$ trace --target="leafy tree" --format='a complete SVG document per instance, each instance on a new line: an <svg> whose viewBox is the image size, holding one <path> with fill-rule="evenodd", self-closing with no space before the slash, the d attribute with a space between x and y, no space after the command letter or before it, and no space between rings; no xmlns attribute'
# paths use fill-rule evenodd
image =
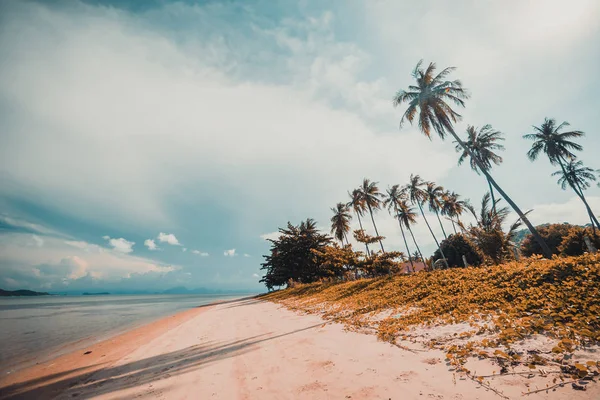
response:
<svg viewBox="0 0 600 400"><path fill-rule="evenodd" d="M557 125L555 119L545 118L544 122L538 127L534 126L534 133L523 135L524 138L534 141L531 148L526 154L531 161L535 161L540 154L545 153L552 165L559 165L567 182L584 204L593 225L600 229L600 223L595 216L586 200L584 196L582 187L578 185L578 181L571 180L571 176L566 169L567 160L574 160L575 158L573 151L580 151L584 148L579 144L573 141L584 136L584 132L575 130L566 132L561 132L562 129L569 126L569 123L565 121Z"/></svg>
<svg viewBox="0 0 600 400"><path fill-rule="evenodd" d="M403 224L400 218L399 214L405 200L406 194L400 189L400 185L393 185L392 187L387 189L387 196L384 201L383 204L388 210L398 221L405 246L408 256L412 271L414 272L414 266L412 257L407 242L403 227Z"/></svg>
<svg viewBox="0 0 600 400"><path fill-rule="evenodd" d="M356 189L348 193L351 199L347 206L352 207L357 217L361 231L365 231L362 225L361 217L367 209L365 202L359 189ZM370 255L370 251L367 243L365 243L366 251L367 255Z"/></svg>
<svg viewBox="0 0 600 400"><path fill-rule="evenodd" d="M320 249L313 249L312 251L316 256L319 261L321 270L323 271L323 275L327 275L329 277L343 277L350 273L356 277L359 263L359 259L362 254L361 252L353 252L351 246L346 246L340 247L335 244L331 245L325 246Z"/></svg>
<svg viewBox="0 0 600 400"><path fill-rule="evenodd" d="M476 245L466 236L462 234L452 234L448 239L441 241L441 246L447 258L447 263L449 267L463 267L464 265L462 257L464 255L469 265L477 266L481 264L483 260L482 256L480 255ZM433 255L432 258L434 262L442 258L440 250L436 250Z"/></svg>
<svg viewBox="0 0 600 400"><path fill-rule="evenodd" d="M538 227L538 231L550 248L551 248L552 254L560 254L559 246L561 245L564 238L569 235L573 225L567 224L550 224L548 225ZM536 254L541 254L541 250L537 242L532 239L531 235L527 235L521 244L521 251L524 256L530 256Z"/></svg>
<svg viewBox="0 0 600 400"><path fill-rule="evenodd" d="M437 185L433 182L427 182L426 185L427 201L430 211L434 212L437 218L444 236L447 240L447 236L440 218L439 214L443 206L443 197L445 193L444 188L441 186Z"/></svg>
<svg viewBox="0 0 600 400"><path fill-rule="evenodd" d="M343 247L344 243L344 238L346 239L346 243L349 244L346 233L350 231L350 221L352 217L350 213L348 205L341 203L337 203L335 208L330 209L334 214L331 218L331 232L337 240L338 239L341 243Z"/></svg>
<svg viewBox="0 0 600 400"><path fill-rule="evenodd" d="M596 179L593 169L584 166L582 162L571 159L567 165L562 169L553 173L552 176L558 176L560 177L557 182L564 191L568 185L571 188L577 187L580 193L580 197L587 209L590 216L591 222L595 232L596 225L594 224L593 213L586 200L583 194L583 191L590 187L590 181L595 181Z"/></svg>
<svg viewBox="0 0 600 400"><path fill-rule="evenodd" d="M464 102L469 96L459 80L450 81L445 78L456 68L446 68L435 76L436 65L431 62L427 68L422 68L422 59L416 66L412 74L417 84L409 86L408 90L399 90L394 98L393 103L396 107L406 102L408 106L401 119L400 128L406 119L412 124L416 117L421 132L430 138L432 131L436 131L442 140L449 133L454 139L467 153L475 162L479 169L492 185L509 204L522 220L539 243L546 257L551 257L551 252L535 228L516 204L493 179L482 162L455 133L453 124L461 119L461 115L452 109L449 102L461 107L465 106Z"/></svg>
<svg viewBox="0 0 600 400"><path fill-rule="evenodd" d="M415 175L411 174L409 182L403 189L407 194L408 198L414 206L415 203L418 206L422 216L439 250L440 249L440 245L427 220L424 213L422 205L428 200L427 192L422 188L426 184L419 175ZM443 257L443 251L441 250Z"/></svg>
<svg viewBox="0 0 600 400"><path fill-rule="evenodd" d="M391 251L393 252L373 252L371 256L365 258L361 261L359 261L359 268L368 276L374 277L384 275L395 274L401 272L401 264L404 258L404 254L400 252Z"/></svg>
<svg viewBox="0 0 600 400"><path fill-rule="evenodd" d="M260 269L267 271L260 281L265 284L269 289L286 284L290 280L304 283L313 282L323 277L330 276L330 271L322 269L318 258L312 250L321 251L333 240L326 235L322 234L317 230L315 220L308 219L295 226L288 222L287 228L279 228L280 235L278 239L267 239L272 243L270 255L264 255L265 261Z"/></svg>
<svg viewBox="0 0 600 400"><path fill-rule="evenodd" d="M363 201L366 205L369 211L376 234L376 236L380 236L375 223L373 213L374 210L379 210L381 206L381 199L382 195L379 190L377 186L377 182L372 182L368 179L364 178L362 185L358 188ZM379 242L382 252L385 252L381 239Z"/></svg>
<svg viewBox="0 0 600 400"><path fill-rule="evenodd" d="M502 136L501 132L493 129L491 125L486 124L478 131L476 127L469 125L466 131L467 135L467 139L464 143L465 147L469 149L476 158L470 156L468 151L455 141L456 145L454 149L458 152L462 152L458 161L459 166L468 158L472 169L478 174L480 173L476 159L478 159L483 168L489 171L493 164L500 165L503 160L495 151L504 150L504 146L498 142L506 140ZM491 182L486 176L492 200L493 206L496 202L493 189Z"/></svg>

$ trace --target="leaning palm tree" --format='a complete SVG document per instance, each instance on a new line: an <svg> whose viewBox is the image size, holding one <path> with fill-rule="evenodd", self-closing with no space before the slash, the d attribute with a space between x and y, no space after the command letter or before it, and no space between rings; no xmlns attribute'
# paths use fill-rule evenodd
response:
<svg viewBox="0 0 600 400"><path fill-rule="evenodd" d="M416 117L419 127L423 134L430 138L433 129L443 140L448 132L476 163L479 169L486 177L492 185L509 204L526 225L542 249L545 256L551 258L552 254L549 248L527 217L514 202L495 181L482 163L458 136L454 130L454 125L462 116L452 109L448 102L453 102L456 106L464 107L464 102L469 96L459 80L450 81L444 79L456 68L446 68L435 76L436 65L432 62L425 70L422 66L422 59L416 66L412 74L417 84L409 86L408 91L399 90L392 101L395 107L407 102L408 106L401 119L400 128L406 119L412 124Z"/></svg>
<svg viewBox="0 0 600 400"><path fill-rule="evenodd" d="M356 189L351 192L347 192L351 199L347 205L353 209L357 217L361 231L365 232L362 225L361 217L367 209L367 207L362 197L361 193L359 189ZM367 243L365 243L366 251L367 256L370 256L370 251Z"/></svg>
<svg viewBox="0 0 600 400"><path fill-rule="evenodd" d="M382 205L387 208L389 213L395 216L398 221L409 260L411 267L412 272L414 272L414 266L412 257L407 242L402 223L399 216L400 210L402 203L405 199L405 193L400 189L400 185L396 185L391 186L393 187L387 189L387 195Z"/></svg>
<svg viewBox="0 0 600 400"><path fill-rule="evenodd" d="M576 161L572 158L567 165L562 169L553 173L552 176L560 176L557 182L564 191L568 185L571 188L577 187L579 190L581 195L580 197L586 206L590 215L591 222L595 233L596 226L592 218L593 214L582 192L591 186L590 181L596 181L596 177L592 168L586 167L583 165L582 161Z"/></svg>
<svg viewBox="0 0 600 400"><path fill-rule="evenodd" d="M443 206L443 197L445 192L443 187L435 184L434 182L427 182L426 186L427 200L428 205L430 211L434 212L437 218L443 233L445 239L447 239L447 236L441 220L439 214Z"/></svg>
<svg viewBox="0 0 600 400"><path fill-rule="evenodd" d="M413 175L411 174L409 182L403 189L407 194L408 198L413 205L418 205L419 209L424 220L443 258L445 259L443 252L440 247L440 245L427 220L424 213L422 205L428 200L427 193L422 187L426 184L419 175Z"/></svg>
<svg viewBox="0 0 600 400"><path fill-rule="evenodd" d="M491 168L493 163L498 165L503 161L502 157L494 152L498 150L504 150L504 146L498 142L505 140L504 139L501 132L493 129L491 125L487 124L477 131L476 127L469 125L466 131L467 135L467 139L464 143L466 147L470 149L472 154L476 157L488 172ZM478 174L480 174L477 163L473 157L470 157L468 152L457 143L454 149L458 152L462 152L458 161L459 166L468 158L472 169ZM491 196L493 207L495 207L495 200L493 188L490 180L486 177Z"/></svg>
<svg viewBox="0 0 600 400"><path fill-rule="evenodd" d="M377 182L372 182L368 179L364 178L362 184L359 189L361 196L369 211L376 234L376 236L380 237L375 223L373 214L373 210L378 210L381 206L381 199L382 195L377 186ZM383 252L385 252L381 239L379 239L380 246Z"/></svg>
<svg viewBox="0 0 600 400"><path fill-rule="evenodd" d="M454 192L446 191L443 196L443 203L441 211L442 215L446 216L450 219L455 234L457 233L454 218L461 224L460 217L464 211L468 202L467 200L460 200L459 198L460 196Z"/></svg>
<svg viewBox="0 0 600 400"><path fill-rule="evenodd" d="M348 245L350 244L347 237L347 234L350 230L350 221L352 218L348 205L341 203L337 203L335 207L330 210L335 214L330 218L331 224L331 232L337 240L338 239L344 247L344 240L345 238Z"/></svg>
<svg viewBox="0 0 600 400"><path fill-rule="evenodd" d="M407 199L402 199L398 206L397 218L402 226L406 227L410 234L412 238L414 244L417 250L414 253L418 256L413 255L413 257L416 261L420 260L423 261L424 259L423 255L418 245L411 228L411 225L415 224L416 222L417 215L413 208L409 205Z"/></svg>
<svg viewBox="0 0 600 400"><path fill-rule="evenodd" d="M583 195L583 189L577 183L577 181L572 181L565 167L569 160L574 160L575 158L573 151L580 151L584 148L579 144L573 141L585 135L582 131L577 131L559 132L564 128L569 126L568 122L563 122L557 126L555 119L545 118L544 122L538 127L534 126L534 133L523 135L525 139L533 140L534 142L527 155L531 161L535 161L541 153L546 154L549 160L552 165L559 165L569 185L584 204L593 225L600 229L600 224L588 204Z"/></svg>

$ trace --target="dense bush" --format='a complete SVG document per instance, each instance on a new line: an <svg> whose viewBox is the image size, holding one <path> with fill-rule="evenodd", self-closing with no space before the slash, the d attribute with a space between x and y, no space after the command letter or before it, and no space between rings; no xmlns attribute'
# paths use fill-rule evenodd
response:
<svg viewBox="0 0 600 400"><path fill-rule="evenodd" d="M477 266L481 264L483 260L475 244L468 238L462 234L453 234L448 237L448 239L442 241L440 244L441 249L446 257L447 261L449 267L463 267L464 265L462 258L464 254L469 265ZM434 263L442 257L439 249L434 252L432 259Z"/></svg>
<svg viewBox="0 0 600 400"><path fill-rule="evenodd" d="M597 250L600 246L600 235L594 233L592 229L568 224L553 224L537 227L538 231L550 248L553 254L569 256L574 256L581 255L588 251L587 247L584 241L584 236L588 236ZM530 256L536 254L542 254L541 249L531 235L527 235L521 245L521 251L524 256Z"/></svg>
<svg viewBox="0 0 600 400"><path fill-rule="evenodd" d="M544 240L553 254L560 254L559 246L561 245L563 238L567 236L574 225L566 224L552 224L544 226L540 226L536 227L540 235ZM530 233L528 234L523 241L521 245L521 254L527 257L536 254L542 255L543 253L539 245Z"/></svg>

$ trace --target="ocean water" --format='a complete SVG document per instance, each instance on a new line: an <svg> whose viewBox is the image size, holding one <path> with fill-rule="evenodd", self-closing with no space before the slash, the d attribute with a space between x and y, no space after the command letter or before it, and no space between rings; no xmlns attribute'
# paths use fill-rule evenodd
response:
<svg viewBox="0 0 600 400"><path fill-rule="evenodd" d="M103 340L132 328L181 311L216 301L238 298L248 296L243 294L235 295L116 295L16 297L0 298L0 371L7 373L43 361L72 349L79 349L97 341Z"/></svg>

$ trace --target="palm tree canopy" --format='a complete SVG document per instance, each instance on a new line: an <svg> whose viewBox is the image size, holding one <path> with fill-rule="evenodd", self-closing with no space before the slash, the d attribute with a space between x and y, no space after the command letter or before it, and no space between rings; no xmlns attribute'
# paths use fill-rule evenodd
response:
<svg viewBox="0 0 600 400"><path fill-rule="evenodd" d="M464 200L459 200L460 196L454 192L446 191L443 196L443 202L441 211L443 215L445 215L451 218L460 216L464 211L466 207L464 206L468 203Z"/></svg>
<svg viewBox="0 0 600 400"><path fill-rule="evenodd" d="M387 189L387 195L383 202L383 206L388 209L391 214L393 210L395 215L398 212L400 203L406 198L406 194L404 190L399 187L401 186L397 184Z"/></svg>
<svg viewBox="0 0 600 400"><path fill-rule="evenodd" d="M368 179L364 178L362 184L358 189L362 198L362 200L366 206L372 209L379 209L381 205L381 199L382 195L377 186L377 182L372 182Z"/></svg>
<svg viewBox="0 0 600 400"><path fill-rule="evenodd" d="M504 150L504 146L498 142L505 140L502 136L501 132L493 129L491 125L487 124L477 131L476 127L469 125L466 130L467 136L467 140L463 142L479 160L486 170L490 170L493 163L498 165L504 160L495 151L500 150ZM460 165L468 158L472 169L478 173L480 172L475 159L469 156L468 152L459 144L455 141L456 145L455 148L457 152L461 153L457 164Z"/></svg>
<svg viewBox="0 0 600 400"><path fill-rule="evenodd" d="M553 173L552 176L558 176L560 177L557 182L564 191L569 186L571 186L569 182L572 182L572 184L578 186L583 190L584 190L590 187L590 181L596 181L596 177L592 168L586 167L583 165L582 161L576 161L571 159L567 165L565 165L565 173L562 169Z"/></svg>
<svg viewBox="0 0 600 400"><path fill-rule="evenodd" d="M367 206L362 196L360 189L355 189L350 193L351 192L348 193L351 199L351 201L346 204L350 207L352 207L355 212L360 216L362 216L365 211L367 210Z"/></svg>
<svg viewBox="0 0 600 400"><path fill-rule="evenodd" d="M443 187L435 184L434 182L427 182L425 191L427 195L427 200L430 211L435 212L439 212L443 206L442 199L445 192Z"/></svg>
<svg viewBox="0 0 600 400"><path fill-rule="evenodd" d="M421 205L427 201L427 193L422 187L426 184L419 175L411 175L409 181L409 182L403 189L407 194L410 201L414 204L421 204Z"/></svg>
<svg viewBox="0 0 600 400"><path fill-rule="evenodd" d="M436 64L431 62L427 68L423 68L423 59L417 63L412 75L416 81L416 85L410 85L407 90L399 90L393 98L393 104L396 108L403 103L408 103L408 107L401 119L400 128L406 119L412 124L416 116L420 130L431 139L431 129L435 130L443 140L447 132L453 132L453 124L461 119L461 115L452 109L449 103L453 103L458 106L465 107L464 100L470 97L459 80L446 80L447 76L454 71L454 67L445 68L435 76Z"/></svg>
<svg viewBox="0 0 600 400"><path fill-rule="evenodd" d="M408 203L406 199L402 199L398 204L398 209L396 215L402 225L410 229L410 225L415 224L416 222L417 214L414 209Z"/></svg>
<svg viewBox="0 0 600 400"><path fill-rule="evenodd" d="M330 218L331 224L331 232L334 236L338 240L342 241L345 236L350 230L350 221L352 218L348 205L341 203L337 203L335 207L330 209L335 214Z"/></svg>
<svg viewBox="0 0 600 400"><path fill-rule="evenodd" d="M535 141L531 148L527 153L528 158L532 161L536 160L540 153L545 153L548 157L552 165L558 164L560 160L571 159L575 159L575 154L571 151L582 151L582 146L572 140L584 136L583 131L577 131L559 132L564 128L569 126L568 122L563 122L557 126L554 119L546 118L540 127L533 126L534 133L524 135L523 138Z"/></svg>

